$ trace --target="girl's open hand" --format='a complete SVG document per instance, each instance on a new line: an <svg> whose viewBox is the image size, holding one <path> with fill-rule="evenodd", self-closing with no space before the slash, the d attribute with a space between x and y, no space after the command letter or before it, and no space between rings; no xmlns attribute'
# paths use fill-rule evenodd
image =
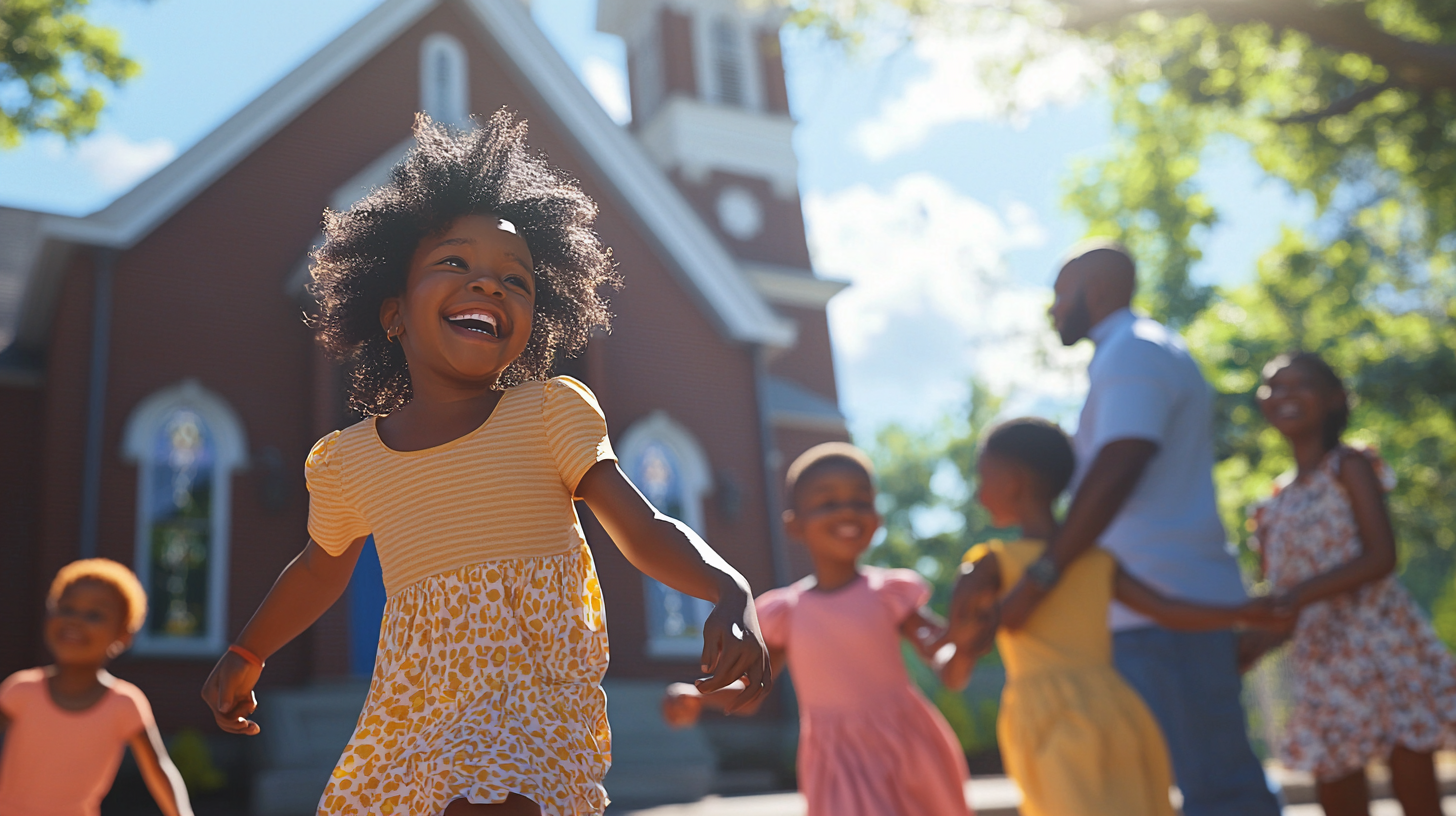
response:
<svg viewBox="0 0 1456 816"><path fill-rule="evenodd" d="M259 725L247 718L258 707L253 691L262 670L230 651L223 654L204 684L201 695L211 711L219 727L229 733L255 735L260 731Z"/></svg>
<svg viewBox="0 0 1456 816"><path fill-rule="evenodd" d="M705 701L694 686L686 683L674 683L668 686L662 705L663 718L672 728L685 728L697 723Z"/></svg>
<svg viewBox="0 0 1456 816"><path fill-rule="evenodd" d="M745 687L724 710L732 713L750 706L764 696L772 686L772 671L767 648L760 632L751 596L745 588L729 582L720 592L719 600L704 625L704 649L702 655L702 669L710 675L695 682L695 686L700 693L709 694L742 679Z"/></svg>

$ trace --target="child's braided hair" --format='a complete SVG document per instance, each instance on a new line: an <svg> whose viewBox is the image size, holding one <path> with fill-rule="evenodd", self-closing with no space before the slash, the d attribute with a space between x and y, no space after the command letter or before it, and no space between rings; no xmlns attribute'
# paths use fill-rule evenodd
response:
<svg viewBox="0 0 1456 816"><path fill-rule="evenodd" d="M575 181L526 148L527 123L503 108L482 127L466 131L443 127L420 113L414 125L415 146L392 172L391 182L375 190L345 212L325 211L323 245L314 252L310 291L320 307L309 323L328 352L352 364L348 395L351 408L368 415L386 415L408 402L412 395L407 362L401 346L388 341L378 318L383 300L403 293L410 259L422 238L442 231L463 215L490 213L513 223L532 254L536 292L532 331L527 347L501 376L501 388L548 376L553 360L581 352L594 328L608 328L610 317L600 287L619 284L611 255L592 229L598 208Z"/></svg>

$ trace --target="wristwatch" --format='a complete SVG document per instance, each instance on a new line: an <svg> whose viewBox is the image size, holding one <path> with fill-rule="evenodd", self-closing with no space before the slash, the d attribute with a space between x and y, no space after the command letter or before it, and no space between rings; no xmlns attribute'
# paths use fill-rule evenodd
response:
<svg viewBox="0 0 1456 816"><path fill-rule="evenodd" d="M1044 590L1049 590L1055 585L1060 576L1060 570L1049 556L1043 556L1026 567L1025 576Z"/></svg>

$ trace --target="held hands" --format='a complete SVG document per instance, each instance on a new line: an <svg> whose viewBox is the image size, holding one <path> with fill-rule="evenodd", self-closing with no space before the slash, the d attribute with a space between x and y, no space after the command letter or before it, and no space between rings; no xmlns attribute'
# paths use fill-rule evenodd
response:
<svg viewBox="0 0 1456 816"><path fill-rule="evenodd" d="M262 669L232 652L225 652L205 682L201 695L211 711L219 727L225 731L236 734L255 735L261 730L256 723L246 718L256 709L257 703L253 691Z"/></svg>
<svg viewBox="0 0 1456 816"><path fill-rule="evenodd" d="M1279 595L1254 598L1243 605L1239 610L1237 616L1239 622L1251 627L1269 630L1284 634L1291 633L1298 620L1299 607L1293 599L1286 595Z"/></svg>
<svg viewBox="0 0 1456 816"><path fill-rule="evenodd" d="M684 728L694 725L700 717L704 702L696 687L686 683L672 683L668 687L661 705L663 716L668 725L674 728Z"/></svg>
<svg viewBox="0 0 1456 816"><path fill-rule="evenodd" d="M761 635L752 598L746 588L731 582L721 590L719 600L703 626L704 644L701 668L710 675L695 682L697 693L708 694L720 690L741 679L745 688L723 709L729 713L738 712L758 702L772 687L772 672L767 648Z"/></svg>

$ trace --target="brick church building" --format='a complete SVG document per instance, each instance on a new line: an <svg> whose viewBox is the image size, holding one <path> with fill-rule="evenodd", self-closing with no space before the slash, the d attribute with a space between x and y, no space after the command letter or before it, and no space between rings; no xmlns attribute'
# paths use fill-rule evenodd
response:
<svg viewBox="0 0 1456 816"><path fill-rule="evenodd" d="M508 106L530 121L532 145L577 177L602 209L597 228L617 258L625 286L610 296L615 328L558 368L587 382L600 397L624 468L654 501L698 530L761 591L805 574L808 564L781 536L779 487L786 462L815 442L848 438L837 401L825 307L842 284L814 277L805 239L776 19L758 6L727 0L601 0L598 25L627 42L633 121L627 129L611 121L538 29L520 0L388 0L164 168L105 208L84 218L0 208L0 391L0 676L46 660L39 634L44 588L61 564L93 553L133 565L150 593L152 613L134 648L114 669L148 693L164 731L212 725L196 694L211 666L306 539L302 461L317 437L358 420L345 411L339 370L321 355L305 325L307 261L325 207L346 208L379 182L409 147L409 128L417 109L454 124ZM623 712L645 722L663 681L694 676L704 606L639 575L588 518L587 527L606 593L613 653L609 688L614 724L630 734ZM259 690L265 716L269 700L369 675L383 599L376 563L365 557L346 598L270 663ZM782 705L761 717L775 728L787 715ZM630 766L631 740L624 740L618 758Z"/></svg>

